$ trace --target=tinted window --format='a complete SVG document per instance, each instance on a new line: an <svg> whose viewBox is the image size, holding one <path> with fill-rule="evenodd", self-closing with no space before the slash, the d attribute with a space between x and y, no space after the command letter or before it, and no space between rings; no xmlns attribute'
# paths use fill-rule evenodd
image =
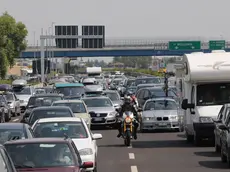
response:
<svg viewBox="0 0 230 172"><path fill-rule="evenodd" d="M14 97L13 94L5 94L6 99L9 101L14 101Z"/></svg>
<svg viewBox="0 0 230 172"><path fill-rule="evenodd" d="M14 91L16 95L31 95L32 94L31 91L30 87L21 87L17 88L14 88Z"/></svg>
<svg viewBox="0 0 230 172"><path fill-rule="evenodd" d="M53 106L66 106L70 107L70 108L73 112L74 113L86 113L86 109L83 103L79 102L80 103L74 102L76 103L69 103L71 102L67 103L55 103L54 101Z"/></svg>
<svg viewBox="0 0 230 172"><path fill-rule="evenodd" d="M61 93L65 96L74 96L81 97L84 92L85 92L83 87L65 87L61 88L57 88L56 90Z"/></svg>
<svg viewBox="0 0 230 172"><path fill-rule="evenodd" d="M211 84L206 84L198 85L197 88L197 104L198 106L213 105L219 105L223 104L228 103L230 102L230 84L228 83L213 83Z"/></svg>
<svg viewBox="0 0 230 172"><path fill-rule="evenodd" d="M36 124L36 125L33 131L34 131L36 137L62 137L66 134L67 135L71 138L87 138L88 136L85 128L82 122L51 122L49 123L42 123Z"/></svg>
<svg viewBox="0 0 230 172"><path fill-rule="evenodd" d="M13 161L16 168L26 168L22 166L28 166L36 168L53 167L55 167L74 166L76 163L74 159L74 154L66 143L32 143L28 144L19 144L5 145L6 149Z"/></svg>
<svg viewBox="0 0 230 172"><path fill-rule="evenodd" d="M45 110L37 110L33 111L31 115L30 116L29 123L32 124L37 120L43 118L61 117L72 117L72 116L71 112L67 109L55 109L49 110L51 109L47 109Z"/></svg>
<svg viewBox="0 0 230 172"><path fill-rule="evenodd" d="M60 96L48 96L46 97L32 97L30 98L28 103L28 107L31 106L39 107L42 106L49 106L55 101L62 100L62 97Z"/></svg>
<svg viewBox="0 0 230 172"><path fill-rule="evenodd" d="M162 90L164 89L158 89L160 90L156 89L153 89L155 90L150 90L152 97L166 97L166 95L164 91ZM168 91L168 96L171 97L175 97L176 96L172 91Z"/></svg>
<svg viewBox="0 0 230 172"><path fill-rule="evenodd" d="M106 99L84 99L85 104L89 107L109 107L113 106L110 100L108 98Z"/></svg>
<svg viewBox="0 0 230 172"><path fill-rule="evenodd" d="M144 110L177 110L177 106L175 102L174 101L162 100L157 100L155 101L148 101L145 106Z"/></svg>
<svg viewBox="0 0 230 172"><path fill-rule="evenodd" d="M113 101L120 100L120 98L118 94L119 93L106 93L106 97L107 96Z"/></svg>
<svg viewBox="0 0 230 172"><path fill-rule="evenodd" d="M9 126L8 128L0 129L0 144L4 144L7 141L11 140L15 140L25 138L25 137L24 133L22 129L21 130L19 129L11 129Z"/></svg>

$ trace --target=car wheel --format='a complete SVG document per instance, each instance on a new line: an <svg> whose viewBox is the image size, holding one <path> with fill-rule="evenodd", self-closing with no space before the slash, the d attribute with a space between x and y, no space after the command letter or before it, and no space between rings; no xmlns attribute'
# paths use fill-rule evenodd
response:
<svg viewBox="0 0 230 172"><path fill-rule="evenodd" d="M194 142L195 146L200 146L202 141L201 137L198 135L196 134L198 133L194 133Z"/></svg>
<svg viewBox="0 0 230 172"><path fill-rule="evenodd" d="M95 156L95 165L93 171L93 172L97 172L97 158Z"/></svg>
<svg viewBox="0 0 230 172"><path fill-rule="evenodd" d="M21 115L21 111L19 107L19 111L18 109L16 114L18 115L16 116L19 116Z"/></svg>
<svg viewBox="0 0 230 172"><path fill-rule="evenodd" d="M12 116L15 117L16 115L17 109L15 107L14 114L12 111Z"/></svg>
<svg viewBox="0 0 230 172"><path fill-rule="evenodd" d="M5 122L9 122L11 118L10 112L9 112L5 114Z"/></svg>

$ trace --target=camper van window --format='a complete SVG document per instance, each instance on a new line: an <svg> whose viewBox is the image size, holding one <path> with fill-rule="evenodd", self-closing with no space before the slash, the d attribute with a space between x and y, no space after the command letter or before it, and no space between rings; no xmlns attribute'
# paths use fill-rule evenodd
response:
<svg viewBox="0 0 230 172"><path fill-rule="evenodd" d="M230 84L228 83L214 83L210 84L206 84L198 85L197 88L197 106L217 105L221 105L230 102Z"/></svg>

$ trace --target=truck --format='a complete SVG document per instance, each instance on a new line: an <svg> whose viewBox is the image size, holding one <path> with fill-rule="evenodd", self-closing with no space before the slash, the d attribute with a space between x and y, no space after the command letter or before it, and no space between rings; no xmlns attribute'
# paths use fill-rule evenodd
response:
<svg viewBox="0 0 230 172"><path fill-rule="evenodd" d="M90 78L91 77L100 76L102 72L102 68L100 67L87 67L86 70L86 72Z"/></svg>
<svg viewBox="0 0 230 172"><path fill-rule="evenodd" d="M209 139L214 140L214 122L217 117L222 105L226 103L230 103L230 53L221 51L216 51L211 53L197 53L185 54L183 57L183 61L184 67L182 83L182 99L181 107L184 111L184 115L183 119L186 138L188 142L193 142L197 146L201 144L203 139Z"/></svg>

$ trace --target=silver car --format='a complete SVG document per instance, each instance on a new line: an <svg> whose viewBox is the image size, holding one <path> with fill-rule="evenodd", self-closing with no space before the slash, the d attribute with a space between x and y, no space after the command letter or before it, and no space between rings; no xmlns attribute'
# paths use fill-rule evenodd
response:
<svg viewBox="0 0 230 172"><path fill-rule="evenodd" d="M174 130L178 131L180 130L179 113L179 109L177 104L175 100L170 98L154 98L156 99L151 99L147 100L145 104L144 104L142 116L141 124L140 128L142 132L146 130L155 130L159 129L168 130Z"/></svg>
<svg viewBox="0 0 230 172"><path fill-rule="evenodd" d="M102 97L87 97L83 99L83 100L87 106L89 113L91 117L91 125L98 125L109 126L113 126L115 125L117 121L116 119L117 113L113 104L109 97L100 96Z"/></svg>
<svg viewBox="0 0 230 172"><path fill-rule="evenodd" d="M104 94L112 100L110 101L112 101L115 108L116 109L120 109L123 103L123 102L118 92L113 90L107 90L103 92L105 93Z"/></svg>

